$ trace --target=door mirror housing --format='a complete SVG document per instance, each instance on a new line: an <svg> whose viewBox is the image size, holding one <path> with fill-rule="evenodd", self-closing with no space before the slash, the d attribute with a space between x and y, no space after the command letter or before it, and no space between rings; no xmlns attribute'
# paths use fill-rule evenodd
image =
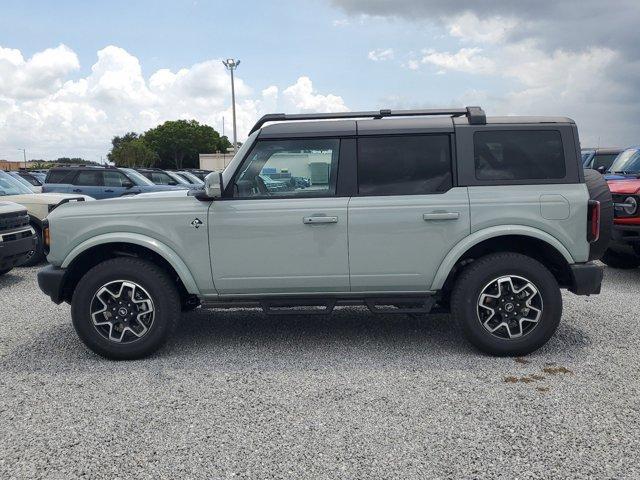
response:
<svg viewBox="0 0 640 480"><path fill-rule="evenodd" d="M205 181L204 190L207 196L211 199L219 198L222 196L223 188L223 180L221 172L212 172L205 177Z"/></svg>
<svg viewBox="0 0 640 480"><path fill-rule="evenodd" d="M122 182L122 186L127 189L134 187L134 183L128 180Z"/></svg>
<svg viewBox="0 0 640 480"><path fill-rule="evenodd" d="M597 170L600 174L604 174L606 171L607 170L605 166L599 166L597 169Z"/></svg>

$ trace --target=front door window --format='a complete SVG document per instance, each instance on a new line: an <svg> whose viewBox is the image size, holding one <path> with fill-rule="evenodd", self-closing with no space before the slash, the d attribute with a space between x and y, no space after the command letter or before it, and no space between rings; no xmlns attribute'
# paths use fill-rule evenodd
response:
<svg viewBox="0 0 640 480"><path fill-rule="evenodd" d="M336 139L301 139L299 140L263 140L258 142L243 163L233 185L233 198L297 197L322 197L335 195L339 146L340 141Z"/></svg>

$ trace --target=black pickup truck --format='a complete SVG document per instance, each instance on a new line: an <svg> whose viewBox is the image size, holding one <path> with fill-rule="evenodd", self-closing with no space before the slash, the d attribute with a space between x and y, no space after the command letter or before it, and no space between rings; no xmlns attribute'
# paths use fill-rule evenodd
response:
<svg viewBox="0 0 640 480"><path fill-rule="evenodd" d="M12 202L0 202L0 276L11 270L14 266L19 265L23 262L36 250L37 244L37 237L29 222L29 218L26 208Z"/></svg>

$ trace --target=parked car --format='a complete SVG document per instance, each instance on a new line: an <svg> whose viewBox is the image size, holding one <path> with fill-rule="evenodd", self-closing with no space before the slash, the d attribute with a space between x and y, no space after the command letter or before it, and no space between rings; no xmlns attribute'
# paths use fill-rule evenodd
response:
<svg viewBox="0 0 640 480"><path fill-rule="evenodd" d="M37 247L37 237L34 230L30 225L29 216L25 207L12 202L0 201L0 276L5 274L14 268L13 267L26 261L30 253L34 251Z"/></svg>
<svg viewBox="0 0 640 480"><path fill-rule="evenodd" d="M640 179L630 179L628 180L615 180L608 183L613 196L615 217L611 243L602 258L603 263L615 268L628 269L640 267L640 212L638 206L640 202Z"/></svg>
<svg viewBox="0 0 640 480"><path fill-rule="evenodd" d="M144 176L133 169L129 168L101 167L58 167L50 169L43 187L43 192L77 193L87 195L96 199L102 199L120 197L129 197L141 193L171 190L183 190L185 187L169 185L156 185Z"/></svg>
<svg viewBox="0 0 640 480"><path fill-rule="evenodd" d="M584 168L597 170L599 173L603 174L608 171L615 159L624 149L620 148L588 148L586 149L582 149L582 159Z"/></svg>
<svg viewBox="0 0 640 480"><path fill-rule="evenodd" d="M176 184L185 186L188 188L193 188L194 186L192 183L185 178L174 171L171 171L165 170L165 173L176 182Z"/></svg>
<svg viewBox="0 0 640 480"><path fill-rule="evenodd" d="M36 235L37 243L36 248L29 254L27 259L22 263L26 266L31 266L41 262L44 258L43 235L43 223L48 214L64 203L92 200L90 197L74 194L39 193L39 194L33 193L28 187L6 172L0 171L0 201L10 200L23 206L27 211L29 218L29 222Z"/></svg>
<svg viewBox="0 0 640 480"><path fill-rule="evenodd" d="M55 302L70 301L72 321L82 341L96 353L110 358L129 359L150 355L167 339L180 317L180 311L196 307L261 306L266 314L331 313L336 305L364 304L374 313L429 313L434 306L451 310L463 333L476 347L495 355L523 355L540 347L554 334L562 314L561 287L579 295L598 294L604 269L593 261L603 254L611 234L612 200L602 175L582 168L576 123L563 117L487 117L479 107L449 110L352 112L314 115L268 115L260 119L223 173L206 176L205 189L140 195L128 201L94 202L71 209L62 206L49 216L49 265L38 273L39 288ZM310 188L271 192L260 174L266 168L285 169L305 178L311 169L322 173Z"/></svg>
<svg viewBox="0 0 640 480"><path fill-rule="evenodd" d="M16 171L4 171L8 174L27 187L31 192L36 193L42 193L42 184L36 185L25 178Z"/></svg>

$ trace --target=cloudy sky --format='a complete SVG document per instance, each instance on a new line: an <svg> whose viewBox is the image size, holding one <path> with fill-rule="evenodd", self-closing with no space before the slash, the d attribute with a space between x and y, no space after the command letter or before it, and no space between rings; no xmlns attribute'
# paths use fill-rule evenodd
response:
<svg viewBox="0 0 640 480"><path fill-rule="evenodd" d="M0 0L0 159L20 160L25 147L29 158L80 156L94 160L107 155L111 137L131 130L141 132L168 119L193 118L213 126L231 136L229 79L220 60L230 55L242 60L237 75L239 139L244 138L255 119L265 113L482 105L489 114L569 115L578 122L583 146L640 144L640 1L634 0L511 0L326 0L218 1L194 0L28 1Z"/></svg>

